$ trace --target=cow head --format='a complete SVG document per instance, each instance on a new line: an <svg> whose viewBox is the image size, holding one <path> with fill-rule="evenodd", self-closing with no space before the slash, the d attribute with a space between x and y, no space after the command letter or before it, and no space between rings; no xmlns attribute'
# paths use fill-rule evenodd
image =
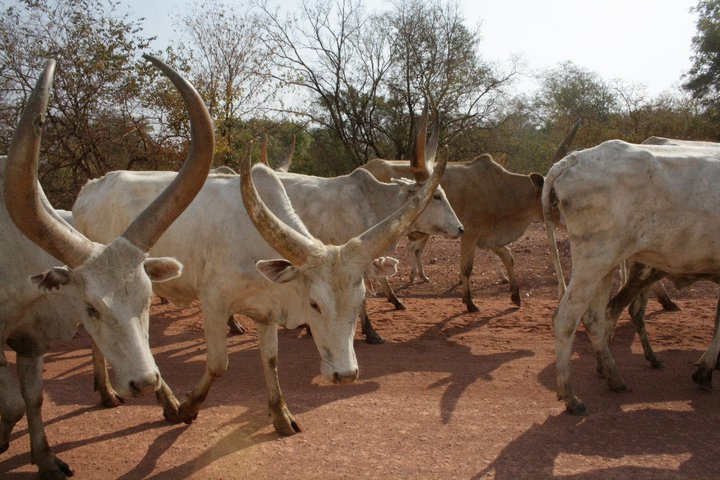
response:
<svg viewBox="0 0 720 480"><path fill-rule="evenodd" d="M301 233L291 228L275 216L265 205L256 192L252 177L272 176L282 192L282 185L273 172L263 165L256 165L251 174L249 148L241 165L241 186L243 202L250 218L266 242L285 258L277 260L262 260L256 263L258 270L270 280L277 283L293 283L299 298L298 311L288 312L310 325L314 340L321 356L321 372L325 378L336 383L353 382L359 374L353 344L355 324L365 293L364 276L388 276L396 272L396 260L381 256L413 222L431 198L445 169L446 158L439 163L429 180L394 214L340 246L325 245L305 232Z"/></svg>
<svg viewBox="0 0 720 480"><path fill-rule="evenodd" d="M22 115L8 152L4 187L6 208L14 223L34 244L67 265L53 268L31 278L44 291L58 291L65 299L64 306L74 306L74 314L83 324L98 346L113 364L118 392L122 395L140 395L152 392L159 386L159 373L148 344L149 305L152 291L151 282L172 279L181 273L182 265L174 259L149 259L146 253L165 230L189 204L204 183L213 157L214 140L212 123L200 97L189 83L159 60L145 56L171 79L182 95L190 115L192 143L188 157L177 179L149 206L137 218L122 235L107 245L91 242L60 217L46 199L36 179L42 128L54 70L54 62L50 61L39 79Z"/></svg>
<svg viewBox="0 0 720 480"><path fill-rule="evenodd" d="M418 232L430 235L440 235L450 238L456 238L464 233L464 228L449 203L442 187L438 186L434 193L432 198L413 224L408 233ZM425 144L428 120L426 109L420 119L414 154L411 160L411 170L414 176L415 182L404 179L392 179L391 182L407 185L407 192L408 196L414 195L430 177L435 164L439 138L439 117L436 115L431 135L429 141ZM447 162L448 153L446 145L445 150L445 162Z"/></svg>

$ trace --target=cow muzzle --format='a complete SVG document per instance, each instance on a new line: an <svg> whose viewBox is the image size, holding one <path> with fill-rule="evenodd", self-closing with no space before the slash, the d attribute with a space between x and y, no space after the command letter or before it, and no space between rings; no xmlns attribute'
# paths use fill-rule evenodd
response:
<svg viewBox="0 0 720 480"><path fill-rule="evenodd" d="M151 394L159 388L160 380L160 376L159 372L155 371L135 378L129 382L129 389L134 397L139 397Z"/></svg>
<svg viewBox="0 0 720 480"><path fill-rule="evenodd" d="M333 384L349 384L354 382L357 380L359 373L358 368L353 371L345 373L341 373L335 372L333 375Z"/></svg>

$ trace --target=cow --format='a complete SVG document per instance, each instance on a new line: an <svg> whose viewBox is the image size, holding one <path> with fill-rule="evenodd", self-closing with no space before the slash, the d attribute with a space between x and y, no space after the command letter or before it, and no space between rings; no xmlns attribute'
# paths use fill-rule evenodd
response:
<svg viewBox="0 0 720 480"><path fill-rule="evenodd" d="M348 175L326 178L290 173L277 173L296 212L312 234L325 243L341 244L368 228L397 209L421 187L424 181L410 181L406 179L394 179L388 183L381 182L363 168L358 168ZM457 238L465 231L450 205L442 187L438 187L429 203L405 233L419 233L425 235L441 235L448 238ZM367 313L366 302L363 302L360 314L362 332L369 344L381 344L384 340L374 329ZM429 177L428 163L433 164L437 148L428 146L425 158L414 157L411 161L411 168L424 173L424 179ZM418 141L426 135L427 116L423 116L418 131ZM383 276L379 279L384 290L390 286ZM398 299L395 308L404 308Z"/></svg>
<svg viewBox="0 0 720 480"><path fill-rule="evenodd" d="M642 344L645 358L649 361L653 368L662 368L663 364L654 353L645 328L644 316L648 299L652 291L665 310L675 310L679 309L671 299L658 279L666 277L678 288L688 286L699 280L706 280L720 283L720 277L712 274L686 275L670 275L639 263L634 263L629 266L628 276L622 288L610 301L606 312L608 325L606 333L610 337L618 318L623 309L629 306L629 313ZM717 352L709 351L703 356L708 359L699 361L697 370L693 375L693 379L703 390L710 390L712 386L712 368L707 368L717 356ZM641 144L713 148L720 148L720 143L703 141L678 140L660 137L650 137ZM720 309L716 314L716 337L718 334L717 327L720 314ZM717 344L713 340L712 345Z"/></svg>
<svg viewBox="0 0 720 480"><path fill-rule="evenodd" d="M483 154L469 161L449 163L441 184L453 209L465 228L461 241L460 280L462 291L462 300L469 312L475 312L479 310L472 300L470 288L470 276L472 272L476 247L489 249L502 260L508 275L511 291L511 301L520 307L519 286L513 268L513 256L507 245L521 236L531 222L542 220L540 194L543 184L543 176L537 173L526 175L510 172L495 162L489 154ZM413 176L409 162L373 159L363 166L382 182L392 178ZM420 254L427 241L427 235L412 235L409 248L423 277ZM560 158L572 141L579 127L578 120L557 151L556 158Z"/></svg>
<svg viewBox="0 0 720 480"><path fill-rule="evenodd" d="M636 262L671 275L720 275L720 253L716 239L720 226L716 213L720 200L716 186L720 180L720 150L709 148L670 146L636 145L612 139L592 148L572 153L553 165L547 175L542 194L543 212L559 286L560 300L553 317L555 337L558 397L563 400L568 412L579 415L587 414L587 407L575 394L572 388L570 358L574 334L579 320L584 321L603 375L613 391L626 391L627 387L608 349L606 314L614 270L623 261ZM554 227L564 225L567 230L572 258L572 277L566 288L555 245Z"/></svg>
<svg viewBox="0 0 720 480"><path fill-rule="evenodd" d="M148 258L147 252L164 231L191 201L203 184L213 158L214 141L212 123L201 99L189 83L157 59L145 57L170 78L181 94L191 117L192 147L179 177L123 231L103 243L92 242L66 222L48 202L37 180L40 140L54 69L54 61L49 62L36 84L23 112L6 157L0 157L1 188L4 201L0 209L0 340L15 351L19 388L15 385L5 353L0 348L0 453L8 450L11 431L26 411L31 444L31 460L38 468L41 478L64 479L73 474L71 468L53 453L47 440L41 415L43 355L48 349L71 339L81 323L102 352L113 362L117 388L124 395L141 396L166 389L150 350L148 342L148 323L152 290L151 281L161 282L180 276L183 265L173 258Z"/></svg>
<svg viewBox="0 0 720 480"><path fill-rule="evenodd" d="M275 173L265 165L258 164L251 170L248 150L242 162L240 175L210 175L193 203L166 232L153 249L154 254L173 255L184 263L184 276L154 286L156 293L182 306L198 298L202 306L207 357L206 369L201 379L179 408L180 418L188 424L194 420L214 381L226 371L228 361L225 328L230 313L243 313L255 321L269 402L270 415L275 429L280 435L291 435L302 431L281 393L278 376L278 327L294 328L306 323L312 328L313 338L321 357L321 374L329 381L337 384L352 383L359 374L353 343L356 318L365 295L364 276L394 274L398 260L382 256L415 219L432 197L445 167L442 160L429 180L396 212L341 245L327 245L314 238L293 210L287 195ZM91 238L101 239L121 230L149 198L175 178L174 172L125 172L112 173L86 183L73 206L73 217L79 229ZM425 143L418 144L418 155L424 155Z"/></svg>
<svg viewBox="0 0 720 480"><path fill-rule="evenodd" d="M414 193L431 174L428 165L433 165L437 149L437 121L430 142L426 147L426 158L412 158L411 163L414 170L420 173L414 181L406 179L392 179L390 183L381 182L364 169L357 169L348 175L328 178L292 173L288 173L295 147L295 137L281 165L275 169L289 197L294 209L311 234L325 243L339 245L357 235L396 210ZM410 227L410 234L441 235L450 238L456 238L463 233L464 229L451 207L441 187L437 187L432 200ZM367 313L365 301L360 311L361 331L369 344L381 344L385 341L374 329ZM383 289L398 309L405 309L401 301L395 297L386 279L382 276L379 280ZM245 333L246 329L232 317L227 322L233 335ZM425 136L427 128L427 112L421 118L418 136ZM269 166L266 138L262 146L260 160L264 164ZM223 166L210 173L236 174L231 168ZM336 219L328 223L327 218Z"/></svg>
<svg viewBox="0 0 720 480"><path fill-rule="evenodd" d="M641 144L654 145L694 146L717 148L720 144L714 142L671 139L663 137L651 136L644 140ZM679 306L674 302L661 282L652 285L653 294L665 311L676 311L680 310ZM658 363L653 362L654 366L658 367L662 364L657 361ZM625 268L623 268L621 277L625 276ZM627 280L623 277L623 283Z"/></svg>

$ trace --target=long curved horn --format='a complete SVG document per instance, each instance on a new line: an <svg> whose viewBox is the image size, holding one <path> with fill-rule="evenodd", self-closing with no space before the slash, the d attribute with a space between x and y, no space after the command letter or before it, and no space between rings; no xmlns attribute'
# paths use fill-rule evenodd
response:
<svg viewBox="0 0 720 480"><path fill-rule="evenodd" d="M264 140L261 147L261 151L260 162L266 165L267 166L269 166L267 151L268 137L266 133L264 136Z"/></svg>
<svg viewBox="0 0 720 480"><path fill-rule="evenodd" d="M447 146L445 153L433 170L429 180L397 211L386 219L367 230L358 237L363 242L366 250L373 259L383 255L386 251L415 220L425 207L433 195L445 170L448 159Z"/></svg>
<svg viewBox="0 0 720 480"><path fill-rule="evenodd" d="M295 149L296 145L296 135L293 135L291 145L287 154L285 158L282 163L278 166L276 170L282 172L288 172L291 164Z"/></svg>
<svg viewBox="0 0 720 480"><path fill-rule="evenodd" d="M252 179L250 153L251 145L250 142L246 148L245 155L241 162L241 191L243 202L249 217L265 241L277 252L295 265L303 265L313 248L313 240L301 234L287 225L269 210L257 193Z"/></svg>
<svg viewBox="0 0 720 480"><path fill-rule="evenodd" d="M187 108L191 127L191 145L187 158L175 179L133 222L122 235L140 249L147 252L164 232L192 201L205 182L213 159L214 149L214 138L213 123L202 99L193 86L174 70L161 61L149 55L142 56L152 63L170 79L180 93Z"/></svg>
<svg viewBox="0 0 720 480"><path fill-rule="evenodd" d="M434 115L433 124L433 128L431 134L426 147L425 159L426 165L431 165L434 164L435 158L436 157L439 140L440 113L436 110ZM432 170L429 166L426 169Z"/></svg>
<svg viewBox="0 0 720 480"><path fill-rule="evenodd" d="M422 183L428 179L430 175L426 161L426 141L428 117L427 107L425 107L421 116L415 141L415 145L413 158L411 161L411 169L417 182Z"/></svg>
<svg viewBox="0 0 720 480"><path fill-rule="evenodd" d="M50 59L41 75L24 109L8 150L4 184L5 205L11 218L19 229L30 239L49 254L71 267L81 266L93 252L93 244L88 239L60 219L50 205L40 187L37 178L41 133L44 122L55 65L55 61Z"/></svg>
<svg viewBox="0 0 720 480"><path fill-rule="evenodd" d="M581 119L582 118L578 117L575 122L573 126L566 136L562 143L558 147L553 157L553 162L556 162L562 159L567 154L570 145L574 139L581 123Z"/></svg>

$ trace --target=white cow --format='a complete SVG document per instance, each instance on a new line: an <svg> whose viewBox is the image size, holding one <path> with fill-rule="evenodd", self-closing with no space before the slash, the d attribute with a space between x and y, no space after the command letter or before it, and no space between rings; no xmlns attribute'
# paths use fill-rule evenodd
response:
<svg viewBox="0 0 720 480"><path fill-rule="evenodd" d="M397 179L389 183L380 182L367 170L360 168L348 175L326 178L290 173L278 173L296 212L312 234L325 243L341 244L364 231L399 208L421 188L422 182ZM418 233L426 235L440 235L450 238L457 238L465 231L450 205L442 187L438 186L431 201L415 221L403 234ZM361 311L361 327L368 343L379 344L384 341L374 329L367 314L366 306L364 301ZM413 168L427 171L427 163L434 162L435 151L426 159L414 158L411 162ZM427 123L425 118L421 123L418 135L424 137ZM396 308L404 308L399 300L395 297ZM383 289L387 284L386 278L380 278Z"/></svg>
<svg viewBox="0 0 720 480"><path fill-rule="evenodd" d="M396 269L397 260L380 257L412 223L431 198L445 167L442 161L431 178L399 211L339 246L326 245L313 237L295 213L279 180L269 167L258 165L253 168L251 181L249 152L243 162L240 176L210 175L194 202L152 249L155 254L172 254L184 262L183 277L154 286L156 293L182 306L198 298L202 304L207 357L206 371L199 383L180 406L181 419L189 424L194 419L212 384L227 369L226 322L231 313L244 313L256 322L273 426L280 434L289 435L301 430L286 404L278 382L277 326L294 328L302 324L310 325L321 359L321 371L325 378L336 383L353 382L359 374L353 344L356 318L365 295L364 277L370 275L391 275ZM91 238L105 238L122 229L154 194L175 178L173 172L114 172L84 185L73 208L73 216L77 226ZM254 183L263 200L258 199ZM424 155L424 143L419 152Z"/></svg>
<svg viewBox="0 0 720 480"><path fill-rule="evenodd" d="M676 310L680 307L667 308L675 304L657 279L667 277L666 273L638 263L634 263L629 266L628 278L623 287L611 300L608 306L607 315L608 324L607 335L611 335L620 314L625 307L629 305L629 313L642 344L645 357L654 368L661 368L663 364L654 353L645 328L644 316L648 300L651 294L651 289L666 310ZM712 148L720 148L720 143L703 141L678 140L660 137L650 137L641 144L652 145L661 145ZM702 275L673 275L668 277L677 288L688 286L699 280L707 280L720 283L720 277L716 275ZM710 390L712 383L712 369L703 364L699 364L693 378L703 389ZM714 335L718 335L717 325L720 318L720 309L716 313L716 331ZM706 353L706 358L715 358L717 353Z"/></svg>
<svg viewBox="0 0 720 480"><path fill-rule="evenodd" d="M126 229L103 244L91 242L61 218L48 202L37 181L38 150L55 62L48 64L25 108L6 157L0 157L3 200L0 212L0 341L15 351L20 389L16 386L4 353L0 348L0 452L8 450L11 430L26 411L31 441L31 461L38 466L41 478L64 479L72 474L70 467L53 454L46 439L41 416L43 355L49 349L72 338L80 321L102 351L114 363L117 389L125 395L145 395L164 387L148 344L148 326L152 281L163 281L179 276L183 266L172 258L148 258L147 252L165 229L190 202L203 183L212 161L214 144L212 124L202 101L190 84L158 60L147 57L171 79L181 93L190 113L192 125L192 148L178 180L171 186Z"/></svg>
<svg viewBox="0 0 720 480"><path fill-rule="evenodd" d="M586 407L574 393L571 383L570 358L574 333L581 317L585 323L603 375L607 378L611 389L621 391L627 388L608 349L606 330L606 313L614 269L624 260L640 263L669 274L720 274L719 221L716 213L720 205L720 150L708 148L639 145L613 140L588 149L572 153L554 165L547 175L542 194L543 211L550 242L554 246L554 225L566 225L570 242L573 268L570 282L566 289L556 249L553 255L561 296L554 318L557 365L558 397L564 401L568 411L575 414L586 414ZM699 362L714 366L716 360L703 357Z"/></svg>

